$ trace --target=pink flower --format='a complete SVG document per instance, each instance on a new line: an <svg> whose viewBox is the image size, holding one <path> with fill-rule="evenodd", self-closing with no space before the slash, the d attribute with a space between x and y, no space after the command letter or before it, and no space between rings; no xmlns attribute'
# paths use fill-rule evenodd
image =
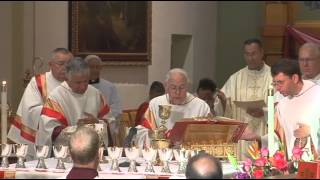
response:
<svg viewBox="0 0 320 180"><path fill-rule="evenodd" d="M256 169L253 173L253 176L257 179L261 179L263 176L263 170L259 169L257 171Z"/></svg>
<svg viewBox="0 0 320 180"><path fill-rule="evenodd" d="M258 166L262 167L265 166L266 162L267 164L267 159L266 159L262 157L261 157L255 161L255 165Z"/></svg>
<svg viewBox="0 0 320 180"><path fill-rule="evenodd" d="M263 157L267 157L269 155L269 151L268 148L262 148L261 150L261 154Z"/></svg>
<svg viewBox="0 0 320 180"><path fill-rule="evenodd" d="M252 164L252 163L251 159L246 159L244 163L244 170L247 172L249 172L251 168Z"/></svg>
<svg viewBox="0 0 320 180"><path fill-rule="evenodd" d="M252 164L252 163L251 159L246 159L244 163L246 167L247 166L251 166Z"/></svg>
<svg viewBox="0 0 320 180"><path fill-rule="evenodd" d="M273 156L275 161L282 160L284 159L284 153L280 151L278 151L273 155L275 156Z"/></svg>
<svg viewBox="0 0 320 180"><path fill-rule="evenodd" d="M244 171L246 172L250 172L251 166L244 166Z"/></svg>
<svg viewBox="0 0 320 180"><path fill-rule="evenodd" d="M300 160L303 153L302 149L298 147L294 147L292 151L294 159L299 160Z"/></svg>

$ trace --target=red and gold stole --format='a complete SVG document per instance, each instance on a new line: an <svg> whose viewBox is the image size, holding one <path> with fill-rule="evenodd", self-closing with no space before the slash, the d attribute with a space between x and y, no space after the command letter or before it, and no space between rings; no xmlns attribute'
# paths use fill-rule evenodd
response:
<svg viewBox="0 0 320 180"><path fill-rule="evenodd" d="M18 115L16 115L12 121L12 124L19 129L20 129L20 135L25 139L34 143L36 134L37 131L33 129L22 123L22 117ZM43 101L44 103L47 97L47 92L46 79L46 75L44 74L39 74L35 76L36 83L39 91L42 97Z"/></svg>

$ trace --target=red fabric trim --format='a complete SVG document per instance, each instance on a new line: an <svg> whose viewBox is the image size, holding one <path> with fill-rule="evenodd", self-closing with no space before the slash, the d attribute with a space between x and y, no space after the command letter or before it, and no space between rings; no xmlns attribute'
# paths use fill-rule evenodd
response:
<svg viewBox="0 0 320 180"><path fill-rule="evenodd" d="M33 135L31 132L35 131L27 127L21 123L21 119L18 117L16 115L12 122L12 126L13 125L19 129L20 131L20 135L27 140L34 143L35 141L35 132Z"/></svg>
<svg viewBox="0 0 320 180"><path fill-rule="evenodd" d="M110 112L110 107L107 105L105 105L100 111L98 115L98 118L101 118Z"/></svg>
<svg viewBox="0 0 320 180"><path fill-rule="evenodd" d="M35 76L36 83L38 88L40 92L42 97L44 96L43 92L43 88L44 88L42 85L42 80L41 82L42 78L41 80L41 74L39 74Z"/></svg>
<svg viewBox="0 0 320 180"><path fill-rule="evenodd" d="M14 118L12 122L12 126L13 125L19 129L21 129L22 123L21 125L21 121L20 121L16 118Z"/></svg>
<svg viewBox="0 0 320 180"><path fill-rule="evenodd" d="M149 106L149 102L145 102L141 104L138 109L137 112L135 119L135 126L140 125L144 125L142 124L143 120L143 117Z"/></svg>
<svg viewBox="0 0 320 180"><path fill-rule="evenodd" d="M22 130L21 129L20 135L27 140L31 141L31 142L35 143L35 136L32 135Z"/></svg>
<svg viewBox="0 0 320 180"><path fill-rule="evenodd" d="M68 126L68 122L66 118L65 119L64 115L59 112L53 110L46 107L43 107L41 114L54 118L55 118L64 125L67 126Z"/></svg>
<svg viewBox="0 0 320 180"><path fill-rule="evenodd" d="M0 177L1 179L5 179L5 172L6 171L2 170L0 172Z"/></svg>
<svg viewBox="0 0 320 180"><path fill-rule="evenodd" d="M141 125L149 129L152 129L150 122L145 118L144 117L141 121Z"/></svg>

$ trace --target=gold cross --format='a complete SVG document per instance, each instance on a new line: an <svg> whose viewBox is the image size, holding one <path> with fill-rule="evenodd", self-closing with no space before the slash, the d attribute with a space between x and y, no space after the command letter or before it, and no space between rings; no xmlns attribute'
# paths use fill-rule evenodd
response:
<svg viewBox="0 0 320 180"><path fill-rule="evenodd" d="M257 78L256 77L253 79L254 85L252 86L247 87L253 89L253 96L252 94L251 99L256 99L257 97L257 89L261 88L258 86L257 85Z"/></svg>

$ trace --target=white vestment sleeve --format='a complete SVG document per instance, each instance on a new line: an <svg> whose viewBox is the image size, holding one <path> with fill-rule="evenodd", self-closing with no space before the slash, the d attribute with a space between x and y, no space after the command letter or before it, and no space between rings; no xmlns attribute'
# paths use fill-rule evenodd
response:
<svg viewBox="0 0 320 180"><path fill-rule="evenodd" d="M41 120L39 123L39 130L36 137L36 144L39 145L52 145L52 141L51 139L52 133L55 127L62 125L56 119L49 117L45 115L41 115Z"/></svg>
<svg viewBox="0 0 320 180"><path fill-rule="evenodd" d="M138 125L137 127L136 125L137 133L133 141L134 141L134 144L140 148L141 148L145 147L143 146L150 147L150 141L149 132L150 130L140 125Z"/></svg>

